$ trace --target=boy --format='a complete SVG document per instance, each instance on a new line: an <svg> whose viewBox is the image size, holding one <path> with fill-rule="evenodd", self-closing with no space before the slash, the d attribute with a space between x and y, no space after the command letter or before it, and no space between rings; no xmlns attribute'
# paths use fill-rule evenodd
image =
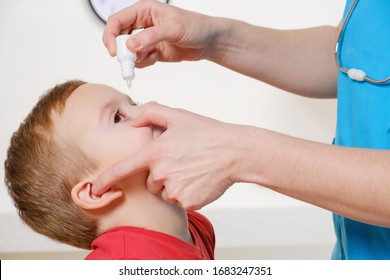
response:
<svg viewBox="0 0 390 280"><path fill-rule="evenodd" d="M138 150L146 146L161 134L160 129L155 127L136 128L131 126L130 121L136 114L137 109L133 101L127 96L108 86L86 83L82 81L72 80L56 86L43 96L12 137L5 164L6 184L23 221L34 230L55 240L81 248L93 250L85 259L213 259L215 242L214 232L211 223L203 216L195 212L187 212L176 205L164 202L160 195L150 193L145 186L148 170L123 180L101 195L95 196L91 191L93 179L102 171L113 163L131 155Z"/></svg>

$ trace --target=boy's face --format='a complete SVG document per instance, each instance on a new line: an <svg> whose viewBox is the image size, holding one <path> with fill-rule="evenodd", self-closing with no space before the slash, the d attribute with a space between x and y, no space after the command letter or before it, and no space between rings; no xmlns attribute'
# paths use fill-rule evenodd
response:
<svg viewBox="0 0 390 280"><path fill-rule="evenodd" d="M66 141L71 141L76 142L86 154L99 163L99 170L103 170L110 165L115 162L130 156L144 147L149 145L161 132L151 126L136 128L131 125L131 121L136 115L137 109L134 102L126 95L108 86L96 84L84 84L78 88L71 94L66 103L65 108L61 117L55 117L54 122L60 137L65 137Z"/></svg>

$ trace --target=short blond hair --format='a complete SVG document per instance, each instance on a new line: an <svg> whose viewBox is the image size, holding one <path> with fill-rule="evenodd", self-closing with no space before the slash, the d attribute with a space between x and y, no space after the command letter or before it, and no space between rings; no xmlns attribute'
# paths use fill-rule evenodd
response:
<svg viewBox="0 0 390 280"><path fill-rule="evenodd" d="M96 164L90 159L74 143L69 143L55 135L54 124L51 117L53 112L61 115L68 97L80 86L86 82L78 80L72 80L55 86L43 95L27 117L20 125L17 131L12 136L5 163L5 183L22 220L35 231L57 241L81 248L90 249L91 242L97 237L97 221L84 213L71 199L71 190L82 178L96 169Z"/></svg>

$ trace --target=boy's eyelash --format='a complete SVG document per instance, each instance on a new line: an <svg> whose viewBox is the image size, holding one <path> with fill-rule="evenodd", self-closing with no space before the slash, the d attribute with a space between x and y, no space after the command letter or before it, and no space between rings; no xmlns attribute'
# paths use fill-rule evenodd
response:
<svg viewBox="0 0 390 280"><path fill-rule="evenodd" d="M129 119L128 118L127 115L122 112L118 109L115 114L114 117L114 123L116 123L120 122L120 119L119 120L115 119L119 116L119 118L123 118L125 120Z"/></svg>
<svg viewBox="0 0 390 280"><path fill-rule="evenodd" d="M127 118L127 116L124 112L119 109L118 109L116 113L116 115L119 115L123 117Z"/></svg>

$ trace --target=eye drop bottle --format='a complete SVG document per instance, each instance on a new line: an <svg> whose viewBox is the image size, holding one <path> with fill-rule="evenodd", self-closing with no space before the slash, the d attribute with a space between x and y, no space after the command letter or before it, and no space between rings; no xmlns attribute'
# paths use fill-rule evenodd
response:
<svg viewBox="0 0 390 280"><path fill-rule="evenodd" d="M138 30L133 31L131 35L120 35L116 37L117 53L117 59L121 66L122 78L127 81L128 88L130 89L132 84L132 80L134 79L135 75L134 70L135 66L135 62L137 57L136 53L129 50L126 45L126 41L133 35L134 35L138 33L143 30L142 29L138 29Z"/></svg>

